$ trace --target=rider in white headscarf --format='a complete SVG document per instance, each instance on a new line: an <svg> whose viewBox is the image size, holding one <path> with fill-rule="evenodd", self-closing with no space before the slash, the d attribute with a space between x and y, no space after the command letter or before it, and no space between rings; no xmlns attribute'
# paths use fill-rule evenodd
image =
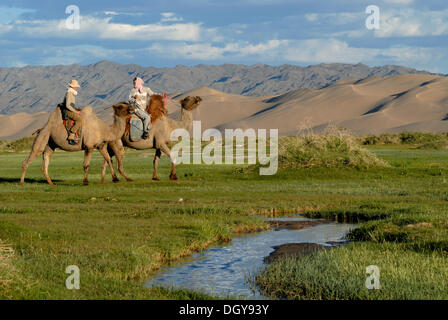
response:
<svg viewBox="0 0 448 320"><path fill-rule="evenodd" d="M137 77L133 79L134 87L130 92L129 97L129 102L136 106L135 113L143 122L143 130L144 132L142 138L145 139L149 136L148 135L151 116L146 112L146 108L149 100L152 95L155 94L149 87L143 87L144 82L141 78Z"/></svg>

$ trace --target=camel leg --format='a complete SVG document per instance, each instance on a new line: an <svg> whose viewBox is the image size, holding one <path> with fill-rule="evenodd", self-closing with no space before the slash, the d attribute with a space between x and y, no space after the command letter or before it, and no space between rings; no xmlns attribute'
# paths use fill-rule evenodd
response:
<svg viewBox="0 0 448 320"><path fill-rule="evenodd" d="M116 157L117 161L117 167L120 174L128 181L134 181L125 173L124 168L123 162L124 154L125 150L122 144L121 140L116 143L109 144L111 150Z"/></svg>
<svg viewBox="0 0 448 320"><path fill-rule="evenodd" d="M54 186L54 185L49 175L48 170L50 160L55 150L52 148L47 144L43 153L42 156L43 159L42 164L41 170L50 186Z"/></svg>
<svg viewBox="0 0 448 320"><path fill-rule="evenodd" d="M36 156L40 155L43 151L47 144L49 139L50 132L44 128L38 135L35 139L33 143L32 149L28 157L23 161L22 166L22 172L20 182L19 184L22 185L24 184L25 177L27 169L32 161L34 160Z"/></svg>
<svg viewBox="0 0 448 320"><path fill-rule="evenodd" d="M39 153L38 151L32 150L27 158L23 161L22 166L22 172L20 182L19 184L22 186L24 185L25 174L26 174L27 169L30 164L35 158Z"/></svg>
<svg viewBox="0 0 448 320"><path fill-rule="evenodd" d="M119 180L114 170L112 161L107 150L107 144L105 144L97 150L102 154L110 169L113 180L113 182L119 182ZM102 176L102 183L104 183L104 180ZM104 170L105 169L101 170L104 171Z"/></svg>
<svg viewBox="0 0 448 320"><path fill-rule="evenodd" d="M153 172L153 176L152 180L158 181L159 180L157 172L159 162L161 155L161 151L160 149L156 149L155 156L153 162L153 168L154 166Z"/></svg>
<svg viewBox="0 0 448 320"><path fill-rule="evenodd" d="M172 166L171 167L170 180L177 180L175 163L176 161L171 155L170 150L166 144L162 144L160 147L164 153L170 157L171 162Z"/></svg>
<svg viewBox="0 0 448 320"><path fill-rule="evenodd" d="M92 149L87 149L85 150L84 163L84 167L83 165L84 171L84 178L83 183L84 185L88 185L88 171L90 164L91 159L93 151Z"/></svg>

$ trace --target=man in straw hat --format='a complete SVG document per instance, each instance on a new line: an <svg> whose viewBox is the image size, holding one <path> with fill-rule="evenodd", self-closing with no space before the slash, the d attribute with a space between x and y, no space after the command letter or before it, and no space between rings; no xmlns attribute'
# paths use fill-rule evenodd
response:
<svg viewBox="0 0 448 320"><path fill-rule="evenodd" d="M75 135L81 125L81 114L80 110L75 107L75 98L78 92L77 91L80 86L77 80L72 80L69 85L65 98L62 104L58 105L60 106L63 120L74 120L74 125L71 129L68 138L68 142L73 145L77 143Z"/></svg>

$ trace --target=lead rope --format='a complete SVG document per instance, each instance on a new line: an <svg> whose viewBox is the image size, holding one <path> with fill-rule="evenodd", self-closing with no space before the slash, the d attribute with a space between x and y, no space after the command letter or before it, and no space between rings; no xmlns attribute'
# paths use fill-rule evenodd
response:
<svg viewBox="0 0 448 320"><path fill-rule="evenodd" d="M164 103L164 107L166 111L167 109L168 97L166 92L163 93Z"/></svg>

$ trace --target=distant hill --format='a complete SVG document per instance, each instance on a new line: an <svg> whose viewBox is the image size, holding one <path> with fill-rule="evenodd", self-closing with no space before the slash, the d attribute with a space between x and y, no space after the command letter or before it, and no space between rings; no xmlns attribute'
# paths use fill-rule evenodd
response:
<svg viewBox="0 0 448 320"><path fill-rule="evenodd" d="M204 86L227 93L248 96L272 96L302 88L320 88L328 86L338 81L348 79L361 79L372 76L381 77L402 74L429 74L426 72L399 66L368 67L362 64L322 64L305 67L286 65L279 66L257 65L250 66L229 64L214 66L200 65L191 67L179 66L172 68L154 68L135 65L123 65L106 61L84 66L77 65L61 66L44 66L16 68L0 68L0 114L9 115L21 112L30 113L47 112L53 109L62 99L65 92L66 84L73 78L77 79L82 86L77 102L79 106L90 104L97 110L126 99L134 77L139 75L155 92L184 92Z"/></svg>

